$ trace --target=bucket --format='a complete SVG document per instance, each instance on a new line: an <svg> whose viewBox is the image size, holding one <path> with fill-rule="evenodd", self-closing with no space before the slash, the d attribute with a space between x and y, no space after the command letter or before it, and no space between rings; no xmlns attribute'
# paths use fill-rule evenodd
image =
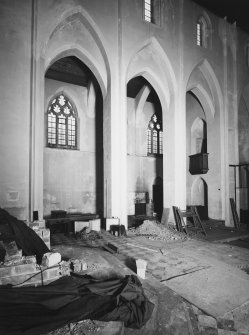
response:
<svg viewBox="0 0 249 335"><path fill-rule="evenodd" d="M142 259L137 259L136 262L137 271L137 275L143 279L145 279L145 275L146 271L147 261L146 261Z"/></svg>

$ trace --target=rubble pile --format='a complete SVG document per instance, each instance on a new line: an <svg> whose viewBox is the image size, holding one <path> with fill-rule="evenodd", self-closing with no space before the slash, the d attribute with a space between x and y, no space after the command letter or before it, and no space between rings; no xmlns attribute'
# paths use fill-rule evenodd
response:
<svg viewBox="0 0 249 335"><path fill-rule="evenodd" d="M84 240L90 240L92 241L98 239L102 239L101 233L94 230L90 230L92 229L88 227L84 227L81 231L76 234L76 238L78 238Z"/></svg>
<svg viewBox="0 0 249 335"><path fill-rule="evenodd" d="M179 232L174 229L161 224L156 221L145 220L142 225L134 229L131 232L138 236L145 236L149 238L149 239L158 240L172 241L177 240L185 240L188 238L185 233Z"/></svg>
<svg viewBox="0 0 249 335"><path fill-rule="evenodd" d="M86 271L88 267L86 262L84 260L76 259L71 259L71 263L70 266L73 272L77 272Z"/></svg>
<svg viewBox="0 0 249 335"><path fill-rule="evenodd" d="M75 323L72 323L54 331L52 331L45 335L68 335L70 331L70 335L79 335L102 334L102 333L106 326L106 322L102 321L86 319Z"/></svg>

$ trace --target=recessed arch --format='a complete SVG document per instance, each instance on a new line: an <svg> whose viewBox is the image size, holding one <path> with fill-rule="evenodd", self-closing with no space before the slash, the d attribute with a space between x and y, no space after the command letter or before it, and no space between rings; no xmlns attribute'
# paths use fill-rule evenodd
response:
<svg viewBox="0 0 249 335"><path fill-rule="evenodd" d="M193 181L191 189L191 204L192 206L196 206L201 219L207 219L208 217L208 186L206 182L203 178L199 177L198 177Z"/></svg>
<svg viewBox="0 0 249 335"><path fill-rule="evenodd" d="M192 92L197 101L197 102L194 106L193 98L191 102L190 96L188 96L188 110L186 110L187 124L186 130L188 135L187 140L187 151L190 156L191 152L191 143L190 132L191 126L196 116L203 118L203 114L206 122L207 135L206 142L208 156L200 154L203 159L203 164L208 164L208 179L210 184L214 182L219 175L220 180L220 192L216 192L212 189L212 194L210 191L208 201L210 205L210 213L214 218L219 217L220 214L215 204L220 202L222 210L222 218L224 218L228 211L227 195L229 191L227 186L229 176L228 165L229 167L227 152L228 151L223 149L228 147L228 135L226 132L226 127L227 117L224 111L223 95L221 90L221 86L213 69L209 62L205 59L201 59L193 65L192 69L189 74L186 84L186 92ZM192 181L193 177L187 174L187 193L190 200L190 198ZM191 112L191 107L195 106L196 108L192 114ZM191 162L191 156L188 160ZM200 106L198 107L198 102Z"/></svg>
<svg viewBox="0 0 249 335"><path fill-rule="evenodd" d="M197 63L193 68L189 76L187 83L186 91L190 91L194 93L198 98L204 108L206 112L207 118L214 118L217 110L221 113L223 112L223 98L220 85L216 76L209 62L205 59Z"/></svg>
<svg viewBox="0 0 249 335"><path fill-rule="evenodd" d="M206 153L207 150L206 145L206 121L199 117L197 117L194 121L191 127L191 153L192 155L200 153Z"/></svg>
<svg viewBox="0 0 249 335"><path fill-rule="evenodd" d="M93 73L97 79L102 91L103 97L106 96L108 88L110 85L110 67L104 43L105 39L97 25L87 12L78 6L71 10L64 12L54 25L49 36L43 45L41 54L44 61L44 68L45 72L54 62L61 58L69 56L74 56L81 60L85 64L86 64ZM60 32L62 30L66 27L72 27L78 24L77 28L82 30L87 37L85 41L91 41L87 44L87 48L82 46L86 43L79 43L78 39L70 38L67 40L61 40L62 38ZM58 40L61 43L53 43Z"/></svg>
<svg viewBox="0 0 249 335"><path fill-rule="evenodd" d="M158 95L162 105L163 106L169 107L171 98L176 96L177 87L175 74L174 73L173 68L167 55L155 37L149 39L144 41L133 53L130 58L127 69L126 82L137 76L143 76L146 80L152 84ZM148 59L150 65L148 68Z"/></svg>

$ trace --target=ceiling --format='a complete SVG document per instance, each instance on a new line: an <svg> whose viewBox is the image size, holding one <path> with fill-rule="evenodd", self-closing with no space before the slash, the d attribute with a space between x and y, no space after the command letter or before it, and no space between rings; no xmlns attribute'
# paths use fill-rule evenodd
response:
<svg viewBox="0 0 249 335"><path fill-rule="evenodd" d="M60 59L51 65L47 71L44 77L51 79L60 81L68 83L87 87L89 80L94 80L94 77L90 69L82 62L77 58L73 56L69 56ZM141 76L138 76L129 81L127 88L127 97L135 98L141 89L145 85L150 87L151 91L147 99L149 101L158 104L159 100L157 94L153 88L146 79Z"/></svg>
<svg viewBox="0 0 249 335"><path fill-rule="evenodd" d="M249 0L192 0L196 3L197 3L205 8L209 10L218 16L223 18L226 17L228 22L233 23L236 21L237 26L249 33L249 18L248 20L249 14L248 16L249 10Z"/></svg>
<svg viewBox="0 0 249 335"><path fill-rule="evenodd" d="M73 84L87 87L90 79L93 76L91 70L82 62L78 58L73 56L62 58L57 61L50 66L45 75L46 78L52 79Z"/></svg>

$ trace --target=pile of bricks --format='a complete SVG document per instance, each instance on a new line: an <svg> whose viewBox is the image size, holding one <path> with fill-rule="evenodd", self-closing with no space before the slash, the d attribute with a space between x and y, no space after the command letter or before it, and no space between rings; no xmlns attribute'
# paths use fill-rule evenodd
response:
<svg viewBox="0 0 249 335"><path fill-rule="evenodd" d="M61 276L60 267L58 263L52 267L48 268L47 267L38 265L36 261L36 256L22 256L22 250L18 249L16 244L13 240L12 242L6 243L1 242L1 246L5 249L6 255L4 261L0 263L0 285L5 285L9 284L13 285L24 286L30 285L34 286L39 285L46 284L57 279Z"/></svg>
<svg viewBox="0 0 249 335"><path fill-rule="evenodd" d="M86 271L87 269L87 263L82 260L76 259L71 259L71 263L70 266L73 272L77 272Z"/></svg>

